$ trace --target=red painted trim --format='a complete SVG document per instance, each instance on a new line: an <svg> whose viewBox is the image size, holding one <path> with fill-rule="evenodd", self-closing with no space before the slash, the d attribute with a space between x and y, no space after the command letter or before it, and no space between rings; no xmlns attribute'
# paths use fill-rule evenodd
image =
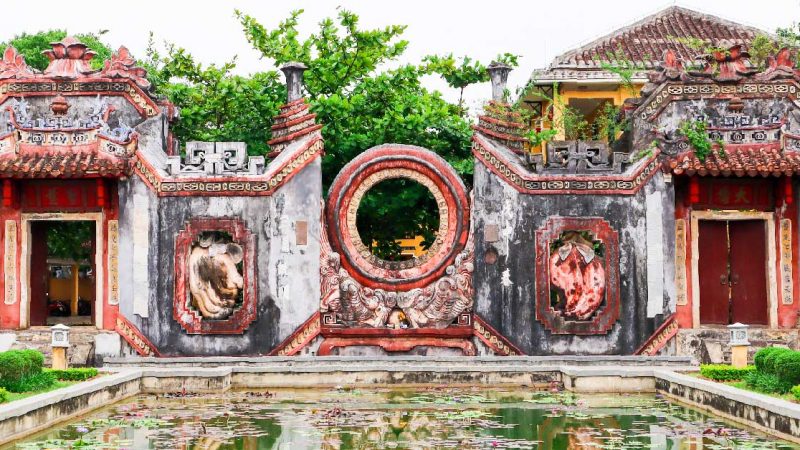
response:
<svg viewBox="0 0 800 450"><path fill-rule="evenodd" d="M316 124L289 134L284 136L279 137L271 140L266 143L269 145L273 145L286 142L291 141L321 129L324 126L321 124Z"/></svg>
<svg viewBox="0 0 800 450"><path fill-rule="evenodd" d="M475 356L477 352L473 343L468 339L430 338L363 338L327 338L320 345L318 352L318 356L330 356L334 349L353 346L378 346L388 352L394 352L409 351L416 347L423 346L435 347L458 348L462 350L464 356Z"/></svg>
<svg viewBox="0 0 800 450"><path fill-rule="evenodd" d="M106 206L106 191L104 181L101 177L96 180L96 187L97 205L102 208Z"/></svg>
<svg viewBox="0 0 800 450"><path fill-rule="evenodd" d="M321 324L320 313L318 310L301 325L288 337L284 340L270 352L268 356L293 356L297 354L318 336L320 335Z"/></svg>
<svg viewBox="0 0 800 450"><path fill-rule="evenodd" d="M13 204L13 185L11 179L4 179L2 186L2 207L10 208Z"/></svg>
<svg viewBox="0 0 800 450"><path fill-rule="evenodd" d="M472 129L479 132L501 140L521 142L526 142L529 140L526 138L521 136L513 135L496 131L483 127L479 125L473 125Z"/></svg>
<svg viewBox="0 0 800 450"><path fill-rule="evenodd" d="M444 337L450 338L457 337L468 337L472 336L474 332L472 326L451 326L451 327L440 329L431 328L399 329L377 328L354 328L332 327L322 327L321 334L325 338L332 337L352 338L359 337L368 337L372 338L376 337L395 338Z"/></svg>
<svg viewBox="0 0 800 450"><path fill-rule="evenodd" d="M675 336L676 336L680 327L677 323L676 314L671 314L639 348L634 353L634 355L643 355L654 356ZM676 325L672 326L674 322Z"/></svg>
<svg viewBox="0 0 800 450"><path fill-rule="evenodd" d="M513 128L522 129L526 128L526 125L518 122L514 122L506 121L499 119L486 115L482 115L479 119L490 123L508 128ZM514 136L523 140L528 140L519 136Z"/></svg>
<svg viewBox="0 0 800 450"><path fill-rule="evenodd" d="M473 330L474 335L478 338L498 355L503 356L508 356L512 354L516 356L523 356L526 354L509 340L490 325L477 314L473 314L474 325ZM484 332L481 332L481 327Z"/></svg>
<svg viewBox="0 0 800 450"><path fill-rule="evenodd" d="M122 338L126 340L137 353L141 356L151 356L160 357L161 355L157 347L152 344L136 326L129 321L124 316L120 315L116 317L115 325L115 329Z"/></svg>
<svg viewBox="0 0 800 450"><path fill-rule="evenodd" d="M4 272L0 278L0 286L3 290L0 296L0 329L12 330L15 329L20 329L21 309L20 294L19 290L21 285L19 281L21 233L20 226L20 209L13 207L0 207L0 268L4 267L5 256L5 221L10 220L16 221L17 227L17 241L16 270L12 278L16 286L16 296L13 304L6 304L5 299L6 277Z"/></svg>
<svg viewBox="0 0 800 450"><path fill-rule="evenodd" d="M272 131L278 130L290 127L304 122L310 120L314 119L318 116L314 113L309 113L298 118L275 124L270 127Z"/></svg>

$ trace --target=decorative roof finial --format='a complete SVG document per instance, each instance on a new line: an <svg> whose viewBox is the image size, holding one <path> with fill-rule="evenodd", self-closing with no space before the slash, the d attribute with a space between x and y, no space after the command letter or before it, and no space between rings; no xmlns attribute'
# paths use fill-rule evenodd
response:
<svg viewBox="0 0 800 450"><path fill-rule="evenodd" d="M51 61L43 74L55 78L62 78L71 79L78 78L87 74L94 72L88 62L97 54L93 51L89 50L87 46L73 37L69 36L58 42L51 42L52 49L41 52Z"/></svg>
<svg viewBox="0 0 800 450"><path fill-rule="evenodd" d="M284 72L286 80L287 90L287 103L302 98L303 76L304 71L308 69L308 67L302 63L298 62L289 62L281 67L280 70Z"/></svg>
<svg viewBox="0 0 800 450"><path fill-rule="evenodd" d="M508 75L512 69L509 65L495 61L493 61L487 68L490 77L492 89L492 100L496 102L503 102L504 100Z"/></svg>

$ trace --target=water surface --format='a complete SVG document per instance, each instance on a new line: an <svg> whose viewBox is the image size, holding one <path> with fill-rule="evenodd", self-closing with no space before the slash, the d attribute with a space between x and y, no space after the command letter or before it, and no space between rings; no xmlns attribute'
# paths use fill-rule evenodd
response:
<svg viewBox="0 0 800 450"><path fill-rule="evenodd" d="M324 449L539 449L558 450L625 449L714 449L800 449L796 446L671 403L652 395L627 395L579 396L562 392L513 391L472 389L431 388L421 390L355 389L236 392L211 396L149 395L136 397L94 412L88 416L1 449L183 449L187 450Z"/></svg>

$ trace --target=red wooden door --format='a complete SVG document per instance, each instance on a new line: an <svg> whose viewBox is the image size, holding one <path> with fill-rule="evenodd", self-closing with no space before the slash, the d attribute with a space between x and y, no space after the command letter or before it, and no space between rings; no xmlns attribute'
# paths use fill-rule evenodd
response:
<svg viewBox="0 0 800 450"><path fill-rule="evenodd" d="M47 231L50 225L46 222L30 222L31 240L30 267L30 293L29 322L31 326L37 326L46 325L48 313L47 295L49 275L47 261L48 254L47 241Z"/></svg>
<svg viewBox="0 0 800 450"><path fill-rule="evenodd" d="M729 324L730 300L730 295L728 283L728 252L727 221L699 221L698 252L698 265L700 309L700 324Z"/></svg>
<svg viewBox="0 0 800 450"><path fill-rule="evenodd" d="M768 325L768 311L766 265L767 263L765 222L761 220L747 220L745 221L730 221L728 227L730 255L731 309L731 321L747 324Z"/></svg>

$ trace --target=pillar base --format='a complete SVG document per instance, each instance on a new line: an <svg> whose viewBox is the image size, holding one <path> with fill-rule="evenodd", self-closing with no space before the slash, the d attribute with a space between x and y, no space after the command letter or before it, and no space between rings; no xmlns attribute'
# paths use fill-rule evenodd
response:
<svg viewBox="0 0 800 450"><path fill-rule="evenodd" d="M731 347L731 362L732 366L738 368L742 368L748 365L748 355L749 345L736 345Z"/></svg>
<svg viewBox="0 0 800 450"><path fill-rule="evenodd" d="M67 354L67 347L53 347L52 358L52 369L59 370L63 370L67 369L68 365Z"/></svg>

